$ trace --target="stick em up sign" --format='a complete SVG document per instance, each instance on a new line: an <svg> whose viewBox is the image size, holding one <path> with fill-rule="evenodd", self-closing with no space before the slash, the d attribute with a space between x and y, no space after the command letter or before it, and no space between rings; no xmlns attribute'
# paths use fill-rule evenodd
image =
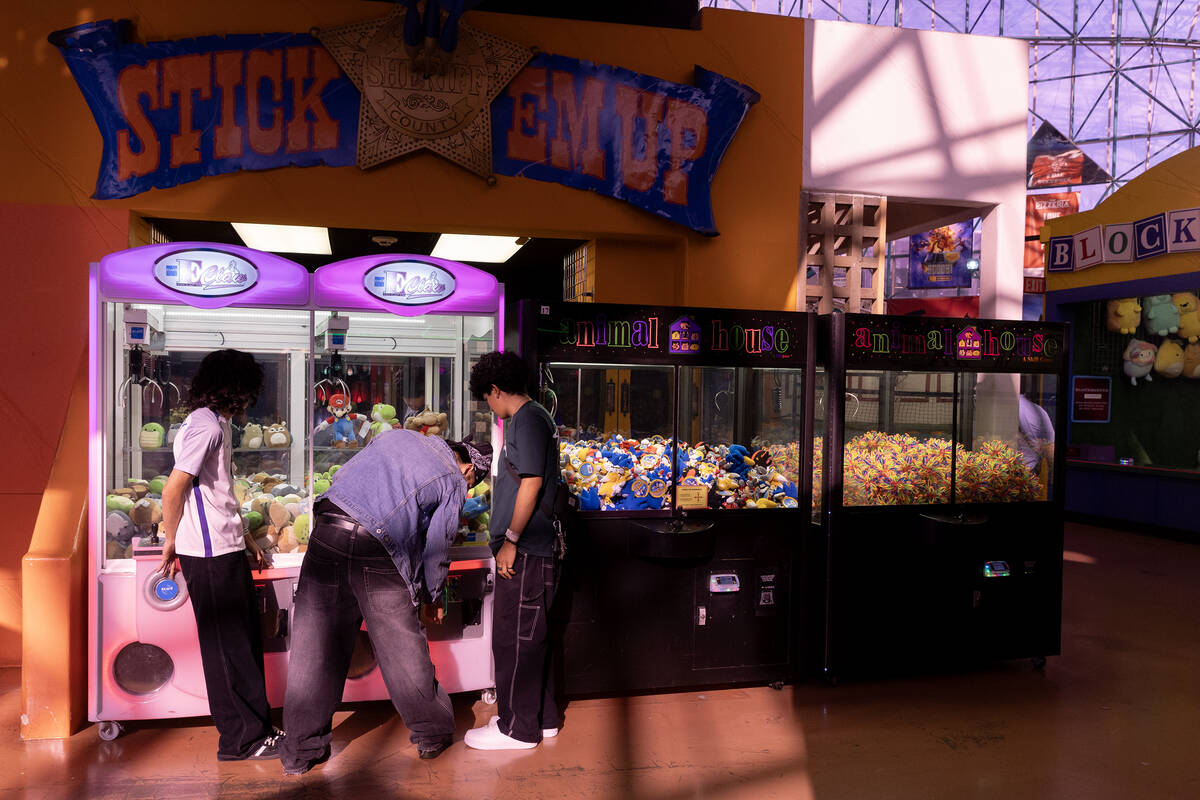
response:
<svg viewBox="0 0 1200 800"><path fill-rule="evenodd" d="M1062 324L993 320L882 316L847 314L845 318L846 364L852 367L882 369L939 369L981 372L1050 372L1059 370L1066 357L1066 326Z"/></svg>
<svg viewBox="0 0 1200 800"><path fill-rule="evenodd" d="M393 145L384 131L372 145L381 158L357 160L361 126L379 123L380 97L369 97L367 115L360 92L318 40L303 34L230 35L143 44L128 43L129 22L106 20L51 34L92 110L104 142L95 198L119 198L227 172L297 166L371 164L424 147L446 156L462 126L413 128ZM709 186L747 110L760 98L752 89L697 66L694 87L562 56L543 54L531 61L483 111L492 133L470 139L490 148L494 173L549 181L610 196L709 235L716 235ZM423 76L410 70L403 75L379 74L379 87L403 83L405 119L426 112L458 119L438 88L457 74ZM396 25L375 28L368 48L391 52L384 35L395 37L394 48L403 48Z"/></svg>
<svg viewBox="0 0 1200 800"><path fill-rule="evenodd" d="M810 315L801 313L579 303L548 305L527 301L521 305L523 340L535 342L538 359L545 361L696 365L804 366Z"/></svg>

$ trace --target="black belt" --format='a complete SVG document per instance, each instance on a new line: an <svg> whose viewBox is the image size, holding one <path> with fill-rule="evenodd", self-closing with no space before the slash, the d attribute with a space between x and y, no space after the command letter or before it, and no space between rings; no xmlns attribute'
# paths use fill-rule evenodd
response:
<svg viewBox="0 0 1200 800"><path fill-rule="evenodd" d="M322 500L316 505L315 512L318 525L353 532L359 531L370 532L330 500Z"/></svg>

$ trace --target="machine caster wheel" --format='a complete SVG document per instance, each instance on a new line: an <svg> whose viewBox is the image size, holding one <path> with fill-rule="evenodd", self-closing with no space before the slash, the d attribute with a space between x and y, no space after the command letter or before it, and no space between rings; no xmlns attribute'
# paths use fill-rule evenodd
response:
<svg viewBox="0 0 1200 800"><path fill-rule="evenodd" d="M481 699L484 704L491 705L497 703L497 696L495 688L481 690Z"/></svg>
<svg viewBox="0 0 1200 800"><path fill-rule="evenodd" d="M1045 668L1047 661L1046 657L1042 656L1034 657L1031 660L1032 665L1035 670L1042 670Z"/></svg>
<svg viewBox="0 0 1200 800"><path fill-rule="evenodd" d="M114 741L126 730L122 723L115 721L102 721L98 723L98 734L100 739L104 741Z"/></svg>

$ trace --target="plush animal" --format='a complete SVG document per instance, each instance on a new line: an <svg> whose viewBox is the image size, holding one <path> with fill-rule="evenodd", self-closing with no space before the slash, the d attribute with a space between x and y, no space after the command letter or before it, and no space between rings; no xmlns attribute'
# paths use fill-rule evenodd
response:
<svg viewBox="0 0 1200 800"><path fill-rule="evenodd" d="M1138 303L1137 298L1110 299L1107 303L1107 330L1124 334L1133 334L1141 322L1141 314L1142 306Z"/></svg>
<svg viewBox="0 0 1200 800"><path fill-rule="evenodd" d="M1154 365L1154 371L1167 378L1176 378L1182 373L1184 366L1184 349L1177 340L1168 338L1159 346Z"/></svg>
<svg viewBox="0 0 1200 800"><path fill-rule="evenodd" d="M369 437L373 438L380 433L400 427L400 422L396 417L395 407L389 404L377 403L372 408L370 417L372 421L369 427Z"/></svg>
<svg viewBox="0 0 1200 800"><path fill-rule="evenodd" d="M263 447L263 432L261 426L255 423L248 423L243 430L242 441L241 447L249 449L257 449Z"/></svg>
<svg viewBox="0 0 1200 800"><path fill-rule="evenodd" d="M291 444L291 437L285 422L281 421L269 426L264 433L264 443L267 448L284 448Z"/></svg>
<svg viewBox="0 0 1200 800"><path fill-rule="evenodd" d="M1200 343L1191 343L1186 346L1184 350L1184 359L1182 376L1191 379L1200 379Z"/></svg>
<svg viewBox="0 0 1200 800"><path fill-rule="evenodd" d="M1158 348L1154 344L1138 339L1132 339L1126 348L1123 357L1123 372L1131 378L1132 385L1136 386L1138 377L1143 377L1147 380L1152 380L1152 376L1149 374L1155 362Z"/></svg>
<svg viewBox="0 0 1200 800"><path fill-rule="evenodd" d="M131 521L137 526L150 526L155 525L162 521L163 517L160 503L147 497L136 502L129 513Z"/></svg>
<svg viewBox="0 0 1200 800"><path fill-rule="evenodd" d="M1178 335L1190 342L1197 342L1200 338L1200 299L1191 291L1172 294L1172 300L1178 311L1180 316Z"/></svg>
<svg viewBox="0 0 1200 800"><path fill-rule="evenodd" d="M439 435L448 430L448 419L445 413L434 412L427 408L420 413L408 418L404 423L405 429L418 431L427 435Z"/></svg>
<svg viewBox="0 0 1200 800"><path fill-rule="evenodd" d="M1172 295L1162 294L1146 297L1143 304L1143 322L1146 330L1160 336L1176 333L1179 328L1180 317L1178 308L1172 301Z"/></svg>
<svg viewBox="0 0 1200 800"><path fill-rule="evenodd" d="M326 408L330 415L317 426L316 431L321 431L328 427L333 426L333 446L337 448L357 448L359 443L355 431L356 423L366 423L369 417L353 412L350 399L344 393L334 393L329 398Z"/></svg>
<svg viewBox="0 0 1200 800"><path fill-rule="evenodd" d="M172 423L167 432L166 440L167 444L173 444L174 441L179 431L182 427L182 423Z"/></svg>
<svg viewBox="0 0 1200 800"><path fill-rule="evenodd" d="M165 442L165 431L162 425L156 422L150 422L142 426L139 438L139 445L144 449L152 449L162 447Z"/></svg>

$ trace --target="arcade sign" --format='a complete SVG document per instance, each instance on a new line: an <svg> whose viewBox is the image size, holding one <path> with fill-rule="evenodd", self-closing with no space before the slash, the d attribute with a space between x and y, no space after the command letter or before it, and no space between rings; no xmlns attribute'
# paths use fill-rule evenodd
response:
<svg viewBox="0 0 1200 800"><path fill-rule="evenodd" d="M456 286L455 278L451 273L435 265L423 262L402 260L382 263L372 268L364 275L363 286L368 293L385 302L397 305L412 306L427 305L441 301L454 294Z"/></svg>
<svg viewBox="0 0 1200 800"><path fill-rule="evenodd" d="M242 293L257 285L259 270L249 261L235 254L215 249L207 250L194 249L170 253L155 261L153 273L156 280L170 290L194 297L223 297Z"/></svg>

